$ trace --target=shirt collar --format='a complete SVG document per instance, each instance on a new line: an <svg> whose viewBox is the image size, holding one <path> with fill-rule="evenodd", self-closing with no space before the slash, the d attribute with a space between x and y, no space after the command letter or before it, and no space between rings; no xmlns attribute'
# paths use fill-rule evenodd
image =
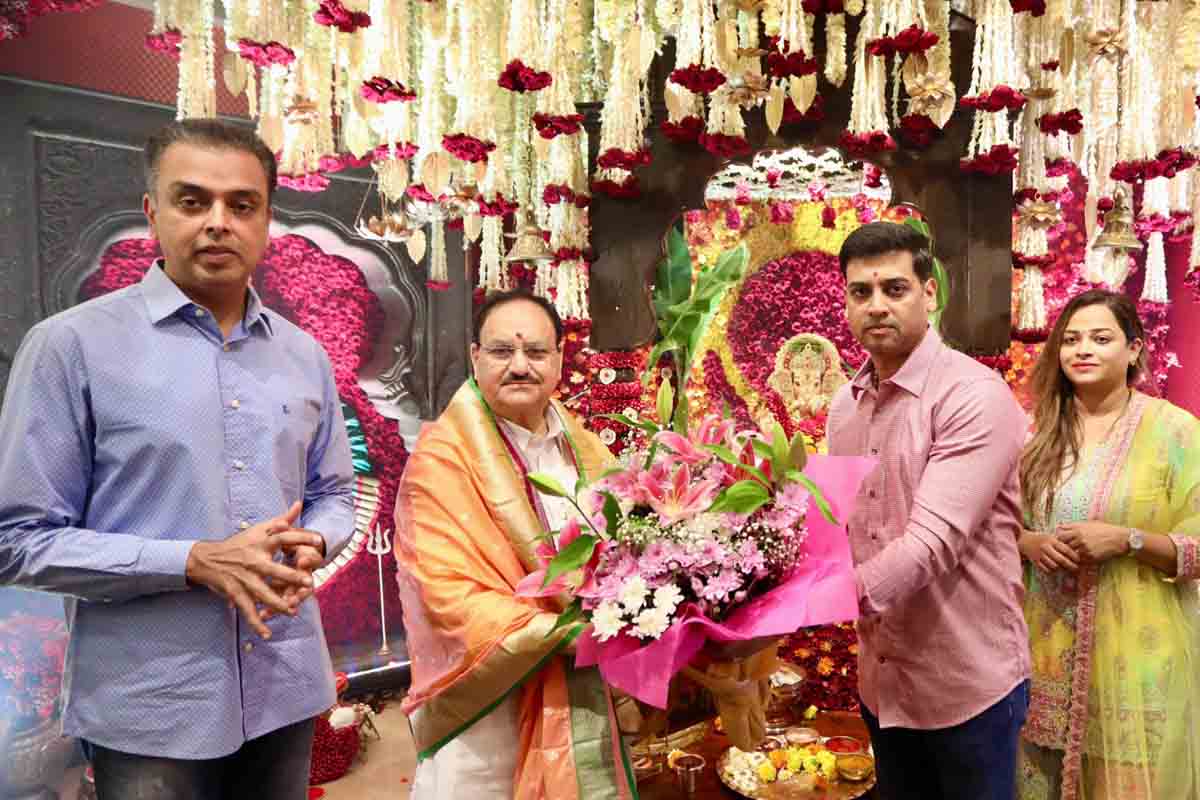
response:
<svg viewBox="0 0 1200 800"><path fill-rule="evenodd" d="M524 453L531 445L556 440L563 434L563 427L557 413L552 405L547 407L544 416L546 424L546 433L541 435L536 435L513 421L497 416L498 421L503 424L507 433L512 437L514 445Z"/></svg>
<svg viewBox="0 0 1200 800"><path fill-rule="evenodd" d="M163 259L157 259L140 282L142 294L148 307L151 322L155 325L182 310L196 306L165 273ZM269 337L273 334L270 316L253 287L249 287L246 309L242 325L248 332L253 330L256 324L261 321L264 330Z"/></svg>
<svg viewBox="0 0 1200 800"><path fill-rule="evenodd" d="M899 370L883 383L892 383L915 396L919 396L927 380L931 367L943 345L941 336L930 326L919 345L912 351ZM855 375L851 383L851 391L855 401L871 386L875 370L872 362L869 358Z"/></svg>

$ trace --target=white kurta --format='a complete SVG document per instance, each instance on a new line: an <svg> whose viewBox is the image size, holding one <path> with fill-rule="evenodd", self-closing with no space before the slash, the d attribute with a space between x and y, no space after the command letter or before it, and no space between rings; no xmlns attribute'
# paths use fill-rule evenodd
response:
<svg viewBox="0 0 1200 800"><path fill-rule="evenodd" d="M495 709L438 751L435 755L420 762L417 767L411 793L412 800L509 800L512 796L519 751L519 695L513 691ZM551 408L546 411L546 434L539 436L507 420L498 419L510 441L522 456L529 471L547 473L569 490L574 487L579 475L567 455L568 446L558 415ZM540 499L551 527L557 530L569 519L573 509L568 500L542 495ZM425 709L418 709L413 716L423 713Z"/></svg>

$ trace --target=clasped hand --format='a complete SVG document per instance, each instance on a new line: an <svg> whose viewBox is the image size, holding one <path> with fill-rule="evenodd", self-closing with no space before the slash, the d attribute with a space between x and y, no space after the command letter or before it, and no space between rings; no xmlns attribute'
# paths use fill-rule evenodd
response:
<svg viewBox="0 0 1200 800"><path fill-rule="evenodd" d="M1060 568L1074 573L1081 563L1099 563L1124 554L1128 546L1128 529L1098 521L1069 522L1058 526L1053 534L1026 532L1022 549L1024 555L1036 566L1046 572L1052 572Z"/></svg>
<svg viewBox="0 0 1200 800"><path fill-rule="evenodd" d="M270 638L271 632L264 622L276 613L295 615L299 606L313 591L312 573L323 561L323 539L318 533L293 527L300 517L301 503L296 501L283 515L261 522L222 541L200 541L193 546L187 559L186 576L191 584L204 586L225 598L238 609L249 625L263 638ZM280 563L274 559L281 551L288 563Z"/></svg>

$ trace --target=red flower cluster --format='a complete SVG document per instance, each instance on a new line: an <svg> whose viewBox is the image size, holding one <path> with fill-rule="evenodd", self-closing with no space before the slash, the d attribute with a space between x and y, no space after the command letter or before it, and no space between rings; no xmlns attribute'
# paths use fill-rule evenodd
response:
<svg viewBox="0 0 1200 800"><path fill-rule="evenodd" d="M1039 17L1045 14L1046 10L1046 4L1045 0L1009 0L1013 13L1019 13L1028 12L1034 17Z"/></svg>
<svg viewBox="0 0 1200 800"><path fill-rule="evenodd" d="M834 208L828 205L823 205L821 212L821 218L822 226L827 229L834 229L836 226L837 213Z"/></svg>
<svg viewBox="0 0 1200 800"><path fill-rule="evenodd" d="M533 115L532 121L541 137L548 140L561 135L571 135L579 132L584 118L583 114L557 115L550 115L537 113Z"/></svg>
<svg viewBox="0 0 1200 800"><path fill-rule="evenodd" d="M1051 61L1042 62L1040 66L1042 70L1047 71L1056 71L1060 65L1060 61L1056 60L1049 60Z"/></svg>
<svg viewBox="0 0 1200 800"><path fill-rule="evenodd" d="M712 407L728 407L739 430L757 430L758 426L751 416L745 400L729 383L721 360L716 352L710 350L705 354L703 362L705 393Z"/></svg>
<svg viewBox="0 0 1200 800"><path fill-rule="evenodd" d="M697 116L686 116L676 123L664 120L660 125L660 129L667 138L678 144L686 144L695 143L703 132L706 124L703 119Z"/></svg>
<svg viewBox="0 0 1200 800"><path fill-rule="evenodd" d="M610 148L599 155L597 162L598 166L605 169L618 168L628 170L632 170L642 166L647 166L653 161L649 150L643 149L636 151L626 151L616 148Z"/></svg>
<svg viewBox="0 0 1200 800"><path fill-rule="evenodd" d="M1141 388L1158 397L1165 397L1172 362L1177 362L1176 354L1168 349L1167 338L1170 328L1168 321L1168 305L1142 300L1137 303L1139 315L1146 331L1146 349L1148 353L1148 375L1143 379Z"/></svg>
<svg viewBox="0 0 1200 800"><path fill-rule="evenodd" d="M487 162L488 154L497 148L493 142L482 140L467 134L448 134L443 136L442 143L444 149L457 159L469 163Z"/></svg>
<svg viewBox="0 0 1200 800"><path fill-rule="evenodd" d="M599 192L616 199L638 199L641 195L638 178L635 174L631 174L619 183L609 179L593 180L591 186L593 193Z"/></svg>
<svg viewBox="0 0 1200 800"><path fill-rule="evenodd" d="M278 182L279 186L302 192L321 192L330 185L330 178L319 172L312 172L304 175L294 175L278 174Z"/></svg>
<svg viewBox="0 0 1200 800"><path fill-rule="evenodd" d="M898 54L923 53L938 43L939 36L914 24L901 31L893 37L886 36L867 41L867 52L872 55L883 57L887 57Z"/></svg>
<svg viewBox="0 0 1200 800"><path fill-rule="evenodd" d="M6 726L15 733L35 726L55 716L59 705L63 667L67 645L66 624L60 619L17 613L0 621L0 707L5 708Z"/></svg>
<svg viewBox="0 0 1200 800"><path fill-rule="evenodd" d="M345 7L340 0L321 0L318 10L314 14L314 19L318 24L329 27L335 27L343 33L354 33L359 29L371 26L371 19L368 13L362 12L352 12Z"/></svg>
<svg viewBox="0 0 1200 800"><path fill-rule="evenodd" d="M570 187L564 184L548 184L544 187L542 197L544 204L550 206L565 202L573 204L578 208L586 208L590 203L591 199L589 195L574 192Z"/></svg>
<svg viewBox="0 0 1200 800"><path fill-rule="evenodd" d="M29 26L35 18L53 13L85 11L100 6L104 0L19 0L15 2L0 2L0 41L19 38L27 35Z"/></svg>
<svg viewBox="0 0 1200 800"><path fill-rule="evenodd" d="M749 153L751 148L746 138L738 136L731 136L723 134L714 134L704 133L699 136L698 142L707 151L721 158L734 158Z"/></svg>
<svg viewBox="0 0 1200 800"><path fill-rule="evenodd" d="M1181 147L1163 150L1153 159L1118 162L1111 170L1110 177L1114 180L1130 183L1135 183L1161 177L1173 178L1177 173L1190 168L1197 163L1197 157Z"/></svg>
<svg viewBox="0 0 1200 800"><path fill-rule="evenodd" d="M367 101L382 104L393 102L409 102L416 99L416 93L404 87L401 83L393 81L383 76L376 76L371 79L364 81L360 87L360 95Z"/></svg>
<svg viewBox="0 0 1200 800"><path fill-rule="evenodd" d="M420 182L415 184L411 184L406 188L405 193L412 199L420 202L433 203L437 203L437 198Z"/></svg>
<svg viewBox="0 0 1200 800"><path fill-rule="evenodd" d="M815 58L808 58L802 50L798 50L789 54L776 51L769 52L766 57L767 72L770 76L778 78L797 77L816 73L818 69L818 64Z"/></svg>
<svg viewBox="0 0 1200 800"><path fill-rule="evenodd" d="M584 263L585 267L590 263L594 256L590 249L585 250L575 247L561 247L555 251L553 255L552 264L556 266L562 263L580 261Z"/></svg>
<svg viewBox="0 0 1200 800"><path fill-rule="evenodd" d="M790 96L785 98L782 120L781 124L786 125L813 123L819 123L825 119L824 107L825 103L824 97L818 94L805 112L801 113L796 106Z"/></svg>
<svg viewBox="0 0 1200 800"><path fill-rule="evenodd" d="M145 46L150 50L167 55L176 61L180 61L182 34L176 29L166 29L158 34L147 34L145 38ZM0 40L4 39L0 35Z"/></svg>
<svg viewBox="0 0 1200 800"><path fill-rule="evenodd" d="M705 68L697 64L693 64L683 68L677 68L670 73L669 80L686 88L693 93L707 95L714 91L726 82L724 74L716 68Z"/></svg>
<svg viewBox="0 0 1200 800"><path fill-rule="evenodd" d="M1134 225L1135 232L1141 238L1147 238L1153 233L1171 234L1177 226L1178 220L1171 216L1156 213L1136 218Z"/></svg>
<svg viewBox="0 0 1200 800"><path fill-rule="evenodd" d="M537 71L527 66L519 59L513 59L505 68L499 77L498 84L508 90L521 93L541 90L551 85L552 77L549 72Z"/></svg>
<svg viewBox="0 0 1200 800"><path fill-rule="evenodd" d="M858 711L857 670L858 643L853 623L803 629L790 637L779 651L782 657L803 668L806 678L802 683L797 705L801 709L813 706L826 711Z"/></svg>
<svg viewBox="0 0 1200 800"><path fill-rule="evenodd" d="M724 213L726 229L735 230L740 230L742 227L743 219L740 211L735 204L726 208Z"/></svg>
<svg viewBox="0 0 1200 800"><path fill-rule="evenodd" d="M1038 191L1032 187L1024 187L1014 193L1013 200L1014 206L1018 206L1024 202L1036 200L1039 195Z"/></svg>
<svg viewBox="0 0 1200 800"><path fill-rule="evenodd" d="M1185 276L1184 281L1184 285L1191 289L1194 302L1200 303L1200 270L1196 269L1190 269Z"/></svg>
<svg viewBox="0 0 1200 800"><path fill-rule="evenodd" d="M358 723L335 729L323 715L315 718L310 769L309 785L314 786L336 780L347 773L358 755L361 745L361 739Z"/></svg>
<svg viewBox="0 0 1200 800"><path fill-rule="evenodd" d="M1012 253L1012 266L1019 269L1031 266L1035 266L1044 269L1048 268L1057 260L1053 254L1048 254L1040 256L1028 256L1014 250Z"/></svg>
<svg viewBox="0 0 1200 800"><path fill-rule="evenodd" d="M824 13L830 14L835 13L844 13L844 0L802 0L802 5L804 12L812 15Z"/></svg>
<svg viewBox="0 0 1200 800"><path fill-rule="evenodd" d="M925 149L931 145L935 136L941 132L931 118L923 114L909 114L901 117L900 122L899 134L906 146L916 149Z"/></svg>
<svg viewBox="0 0 1200 800"><path fill-rule="evenodd" d="M839 146L852 156L860 158L873 153L895 150L897 146L895 141L886 131L875 131L859 134L854 134L848 131L844 131L839 138Z"/></svg>
<svg viewBox="0 0 1200 800"><path fill-rule="evenodd" d="M1005 110L1018 110L1026 104L1027 98L1019 91L1007 85L1001 84L989 91L975 96L965 96L959 99L959 103L962 107L994 112Z"/></svg>
<svg viewBox="0 0 1200 800"><path fill-rule="evenodd" d="M518 209L519 205L515 202L508 200L498 193L495 200L491 202L486 201L482 196L476 198L479 208L479 215L485 217L503 217L513 213Z"/></svg>
<svg viewBox="0 0 1200 800"><path fill-rule="evenodd" d="M324 172L335 173L347 169L368 166L374 161L374 152L369 152L362 158L358 158L349 153L337 155L323 155L319 161L319 169Z"/></svg>
<svg viewBox="0 0 1200 800"><path fill-rule="evenodd" d="M277 41L262 43L249 39L244 38L238 40L238 48L240 57L261 68L266 68L276 64L286 66L294 62L296 57L294 51Z"/></svg>
<svg viewBox="0 0 1200 800"><path fill-rule="evenodd" d="M974 355L973 358L980 363L998 372L1003 376L1012 366L1012 360L1008 355L1003 354L994 356L984 355Z"/></svg>
<svg viewBox="0 0 1200 800"><path fill-rule="evenodd" d="M417 145L409 142L396 142L392 144L382 144L376 147L372 152L374 160L381 160L393 157L392 151L394 146L395 153L394 157L401 160L409 159L416 155L418 151Z"/></svg>
<svg viewBox="0 0 1200 800"><path fill-rule="evenodd" d="M864 162L863 166L864 176L864 185L869 188L881 188L882 184L882 170L876 165L870 162Z"/></svg>
<svg viewBox="0 0 1200 800"><path fill-rule="evenodd" d="M1080 109L1071 109L1060 113L1048 113L1041 116L1036 120L1040 131L1046 134L1056 134L1060 132L1065 132L1071 135L1078 135L1083 129L1083 118Z"/></svg>
<svg viewBox="0 0 1200 800"><path fill-rule="evenodd" d="M1017 150L1011 146L1002 144L993 146L988 152L979 155L972 159L960 159L960 166L963 171L970 172L975 172L988 175L996 175L1013 172L1017 167Z"/></svg>

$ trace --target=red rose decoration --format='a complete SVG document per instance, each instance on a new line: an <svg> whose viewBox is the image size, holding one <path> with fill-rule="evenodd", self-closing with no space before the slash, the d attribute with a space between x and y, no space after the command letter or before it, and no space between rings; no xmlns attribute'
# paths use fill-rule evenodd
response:
<svg viewBox="0 0 1200 800"><path fill-rule="evenodd" d="M538 113L533 115L533 122L540 136L545 139L552 139L560 135L571 135L579 132L584 118L582 114L560 115L549 115Z"/></svg>
<svg viewBox="0 0 1200 800"><path fill-rule="evenodd" d="M1027 98L1014 88L1002 84L997 86L989 92L974 96L966 96L960 99L959 103L964 107L991 112L997 112L1005 109L1018 110L1026 104Z"/></svg>
<svg viewBox="0 0 1200 800"><path fill-rule="evenodd" d="M287 66L294 62L296 57L294 51L290 48L276 41L270 41L263 48L268 64Z"/></svg>
<svg viewBox="0 0 1200 800"><path fill-rule="evenodd" d="M1046 160L1046 172L1048 177L1057 177L1065 175L1071 176L1074 164L1066 158L1060 158L1053 160Z"/></svg>
<svg viewBox="0 0 1200 800"><path fill-rule="evenodd" d="M409 185L405 191L409 197L417 201L431 203L437 203L437 198L422 184L418 183Z"/></svg>
<svg viewBox="0 0 1200 800"><path fill-rule="evenodd" d="M744 137L721 134L711 134L705 133L700 136L698 141L707 151L721 158L734 158L750 152L750 145Z"/></svg>
<svg viewBox="0 0 1200 800"><path fill-rule="evenodd" d="M1046 8L1045 0L1010 0L1010 4L1013 12L1018 13L1028 12L1034 17L1039 17L1045 14Z"/></svg>
<svg viewBox="0 0 1200 800"><path fill-rule="evenodd" d="M1065 132L1071 135L1077 135L1082 131L1083 123L1082 112L1078 109L1072 109L1064 112L1043 114L1037 121L1040 130L1047 134L1056 134L1060 132Z"/></svg>
<svg viewBox="0 0 1200 800"><path fill-rule="evenodd" d="M715 68L705 68L695 63L684 68L675 69L670 73L669 80L686 88L693 93L707 95L714 91L726 82L725 75Z"/></svg>
<svg viewBox="0 0 1200 800"><path fill-rule="evenodd" d="M1025 187L1014 193L1014 206L1018 206L1022 203L1037 200L1039 192L1032 187Z"/></svg>
<svg viewBox="0 0 1200 800"><path fill-rule="evenodd" d="M972 159L962 159L960 163L961 169L968 172L975 172L988 175L996 175L1013 172L1017 166L1017 150L1007 145L995 145L987 153L981 154Z"/></svg>
<svg viewBox="0 0 1200 800"><path fill-rule="evenodd" d="M442 143L445 150L459 160L469 163L486 162L490 152L496 149L496 144L465 134L448 134L443 137Z"/></svg>
<svg viewBox="0 0 1200 800"><path fill-rule="evenodd" d="M632 170L638 167L649 165L652 161L651 153L645 149L631 152L621 150L617 148L611 148L600 155L597 162L598 166L605 169L616 168Z"/></svg>
<svg viewBox="0 0 1200 800"><path fill-rule="evenodd" d="M703 119L697 116L686 116L677 123L673 123L669 121L663 121L660 125L660 129L667 138L676 143L683 144L695 143L704 130L705 124Z"/></svg>
<svg viewBox="0 0 1200 800"><path fill-rule="evenodd" d="M576 198L574 191L569 186L558 184L549 184L544 187L542 197L543 201L545 205L555 205L563 202L574 203Z"/></svg>
<svg viewBox="0 0 1200 800"><path fill-rule="evenodd" d="M145 46L150 50L167 55L176 61L180 61L182 34L176 29L167 29L156 35L148 34L145 38ZM1 41L5 37L0 36Z"/></svg>
<svg viewBox="0 0 1200 800"><path fill-rule="evenodd" d="M824 106L825 102L823 96L817 94L806 112L800 113L790 96L785 98L782 120L781 124L786 125L812 123L819 123L825 119Z"/></svg>
<svg viewBox="0 0 1200 800"><path fill-rule="evenodd" d="M816 73L818 69L818 64L815 58L807 58L805 53L801 49L789 54L774 51L767 54L766 59L768 74L773 77L782 78L794 76L802 76Z"/></svg>
<svg viewBox="0 0 1200 800"><path fill-rule="evenodd" d="M802 7L806 13L814 15L824 13L830 14L835 13L844 13L844 0L803 0Z"/></svg>
<svg viewBox="0 0 1200 800"><path fill-rule="evenodd" d="M320 192L329 186L330 179L318 171L304 175L288 175L282 174L278 175L278 184L283 187L302 192Z"/></svg>
<svg viewBox="0 0 1200 800"><path fill-rule="evenodd" d="M381 76L376 76L371 79L364 81L360 88L360 95L367 101L382 104L393 102L408 102L416 99L416 93L407 89L401 84Z"/></svg>
<svg viewBox="0 0 1200 800"><path fill-rule="evenodd" d="M844 131L839 138L839 146L852 156L862 157L872 153L895 150L896 146L894 139L884 131L876 131L860 134L853 134L848 131Z"/></svg>
<svg viewBox="0 0 1200 800"><path fill-rule="evenodd" d="M1042 70L1047 71L1056 71L1059 67L1061 63L1057 60L1049 60L1051 61L1042 62L1040 66Z"/></svg>
<svg viewBox="0 0 1200 800"><path fill-rule="evenodd" d="M822 226L828 229L832 229L836 227L836 222L837 214L834 208L828 205L822 206L821 216Z"/></svg>
<svg viewBox="0 0 1200 800"><path fill-rule="evenodd" d="M486 201L481 197L476 198L479 208L479 215L485 217L503 217L513 213L517 210L518 204L509 200L498 194L495 200L491 202Z"/></svg>
<svg viewBox="0 0 1200 800"><path fill-rule="evenodd" d="M909 114L901 118L899 133L901 138L907 146L918 149L923 149L931 146L934 136L941 131L928 116L923 114Z"/></svg>
<svg viewBox="0 0 1200 800"><path fill-rule="evenodd" d="M936 45L939 40L939 36L914 24L903 30L894 37L882 37L871 40L867 43L868 54L884 57L900 54L907 54L924 52Z"/></svg>
<svg viewBox="0 0 1200 800"><path fill-rule="evenodd" d="M636 199L641 196L638 179L636 175L631 174L619 183L609 179L595 180L591 184L593 192L600 192L616 199Z"/></svg>
<svg viewBox="0 0 1200 800"><path fill-rule="evenodd" d="M774 224L788 224L794 221L794 204L789 201L776 201L770 203L770 222Z"/></svg>
<svg viewBox="0 0 1200 800"><path fill-rule="evenodd" d="M394 157L400 159L409 159L416 155L418 151L418 147L414 144L407 142L394 142L395 153ZM381 144L372 151L373 159L380 160L393 157L392 152L393 145L385 144Z"/></svg>
<svg viewBox="0 0 1200 800"><path fill-rule="evenodd" d="M505 68L499 77L498 84L503 88L516 92L538 91L551 85L552 77L550 73L535 70L527 66L519 59L514 59Z"/></svg>
<svg viewBox="0 0 1200 800"><path fill-rule="evenodd" d="M343 33L352 33L371 24L370 16L363 12L351 12L338 0L321 0L318 10L314 14L314 19L318 24L329 27L335 27Z"/></svg>

